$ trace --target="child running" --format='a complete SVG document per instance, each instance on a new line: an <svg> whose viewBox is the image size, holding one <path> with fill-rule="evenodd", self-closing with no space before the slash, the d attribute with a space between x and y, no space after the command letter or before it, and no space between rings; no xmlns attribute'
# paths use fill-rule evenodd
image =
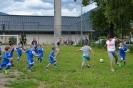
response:
<svg viewBox="0 0 133 88"><path fill-rule="evenodd" d="M88 64L87 67L90 68L90 50L92 52L95 57L95 54L91 47L87 45L89 44L85 42L83 47L80 49L76 51L78 52L79 51L83 51L82 60L82 65L81 69L84 69L84 65L86 61L87 60L88 60Z"/></svg>
<svg viewBox="0 0 133 88"><path fill-rule="evenodd" d="M5 72L6 75L8 72L7 70L10 68L11 64L12 58L10 58L10 52L11 50L9 46L6 46L5 48L5 52L2 62L0 66L0 70L4 67L6 67L4 72Z"/></svg>
<svg viewBox="0 0 133 88"><path fill-rule="evenodd" d="M48 60L49 62L47 66L46 65L46 70L48 70L48 67L52 64L54 63L54 66L52 67L57 68L56 66L56 62L57 62L55 58L55 47L52 47L52 51L50 53Z"/></svg>
<svg viewBox="0 0 133 88"><path fill-rule="evenodd" d="M14 43L11 43L10 46L11 49L10 54L10 58L12 58L11 65L14 66L13 63L13 57L14 47Z"/></svg>
<svg viewBox="0 0 133 88"><path fill-rule="evenodd" d="M38 60L36 60L41 62L39 63L42 63L43 55L44 52L43 47L44 47L43 44L40 44L40 48L38 48L38 55L39 53Z"/></svg>
<svg viewBox="0 0 133 88"><path fill-rule="evenodd" d="M22 44L20 43L18 47L16 49L18 57L17 60L17 64L18 62L19 64L20 58L22 55L22 51L24 51L23 48Z"/></svg>
<svg viewBox="0 0 133 88"><path fill-rule="evenodd" d="M0 61L2 58L2 46L1 48L2 42L0 42Z"/></svg>
<svg viewBox="0 0 133 88"><path fill-rule="evenodd" d="M35 53L34 48L34 46L32 45L29 47L31 48L25 51L27 53L27 57L28 67L28 71L31 72L31 67L34 66L33 56L39 56L39 55Z"/></svg>
<svg viewBox="0 0 133 88"><path fill-rule="evenodd" d="M124 45L121 41L119 49L120 60L121 58L119 65L121 68L121 63L124 62L124 66L126 66L126 52L129 52L129 49L125 46Z"/></svg>
<svg viewBox="0 0 133 88"><path fill-rule="evenodd" d="M56 51L56 56L54 57L57 57L60 53L60 47L62 39L62 37L60 37L60 38L55 44L56 49L57 53Z"/></svg>

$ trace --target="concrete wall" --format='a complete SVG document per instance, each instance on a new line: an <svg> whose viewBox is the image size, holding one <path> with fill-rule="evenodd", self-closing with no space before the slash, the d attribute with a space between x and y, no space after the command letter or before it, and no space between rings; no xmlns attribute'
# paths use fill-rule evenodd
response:
<svg viewBox="0 0 133 88"><path fill-rule="evenodd" d="M39 43L51 44L54 43L54 34L39 34L39 36L36 34L27 34L26 36L27 40L27 44L31 44L31 43L34 37L35 38L36 38L37 41L39 41ZM70 34L72 35L62 34L63 40L67 40L67 39L75 41L73 42L78 42L80 39L80 35ZM5 40L3 40L4 38L2 40L0 36L0 41L1 41L4 43L8 43L9 41L9 37L5 37ZM85 36L86 36L88 35L83 35L83 40ZM21 35L19 35L19 38L21 38ZM5 42L3 42L3 41L4 41Z"/></svg>

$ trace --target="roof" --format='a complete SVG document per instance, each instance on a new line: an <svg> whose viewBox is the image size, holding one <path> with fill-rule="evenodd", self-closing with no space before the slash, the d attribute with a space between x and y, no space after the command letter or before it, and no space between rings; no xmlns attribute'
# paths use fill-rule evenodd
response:
<svg viewBox="0 0 133 88"><path fill-rule="evenodd" d="M4 30L5 31L9 30L12 31L24 31L22 30L27 31L53 31L54 29L54 16L37 16L21 15L0 15L0 31ZM78 17L62 16L62 23L61 28L62 26L62 31L77 31L81 29L81 19L82 18ZM88 24L84 18L83 18L82 22L83 26L82 24L83 31L92 31L89 24Z"/></svg>

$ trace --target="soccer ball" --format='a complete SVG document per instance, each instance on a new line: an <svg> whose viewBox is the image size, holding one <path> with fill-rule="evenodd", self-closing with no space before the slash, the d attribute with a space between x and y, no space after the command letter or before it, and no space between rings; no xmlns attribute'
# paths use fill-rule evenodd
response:
<svg viewBox="0 0 133 88"><path fill-rule="evenodd" d="M100 59L101 64L103 61L103 59Z"/></svg>

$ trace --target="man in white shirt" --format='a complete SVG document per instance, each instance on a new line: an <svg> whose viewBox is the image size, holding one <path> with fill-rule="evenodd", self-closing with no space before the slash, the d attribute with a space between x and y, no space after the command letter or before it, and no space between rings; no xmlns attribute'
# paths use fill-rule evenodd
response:
<svg viewBox="0 0 133 88"><path fill-rule="evenodd" d="M108 55L110 59L110 63L111 71L114 72L113 63L113 58L114 56L116 60L115 61L117 65L118 63L118 57L115 50L115 41L119 41L118 40L117 38L113 38L112 40L111 36L108 36L108 41L107 39L105 46L104 44L103 51L106 46L107 46Z"/></svg>

